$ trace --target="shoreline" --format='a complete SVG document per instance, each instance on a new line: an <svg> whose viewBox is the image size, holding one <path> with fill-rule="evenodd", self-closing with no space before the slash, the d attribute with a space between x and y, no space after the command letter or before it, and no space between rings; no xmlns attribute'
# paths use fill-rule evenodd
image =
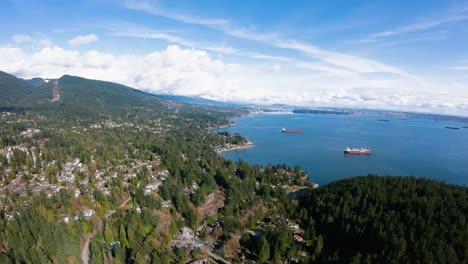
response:
<svg viewBox="0 0 468 264"><path fill-rule="evenodd" d="M227 128L235 126L235 123L229 123L231 124L222 125L218 127L212 128L210 128L211 132L213 130L224 129L222 128Z"/></svg>
<svg viewBox="0 0 468 264"><path fill-rule="evenodd" d="M250 148L255 147L255 144L249 140L247 138L247 142L240 145L227 145L227 146L215 151L219 154L225 152L231 151L235 151Z"/></svg>
<svg viewBox="0 0 468 264"><path fill-rule="evenodd" d="M248 139L246 138L247 142L239 145L232 145L228 144L228 145L219 149L215 149L216 153L219 154L230 151L236 151L250 148L255 147L255 144ZM240 118L252 115L255 115L260 114L265 112L261 111L263 112L258 112L252 111L254 112L250 112L236 116L230 118L229 122L230 123L213 128L208 129L212 132L213 132L220 129L228 128L236 126L236 125L237 124L232 121L233 118Z"/></svg>
<svg viewBox="0 0 468 264"><path fill-rule="evenodd" d="M256 115L263 114L267 114L270 112L258 111L253 111L251 112L250 112L238 115L231 116L229 119L230 124L226 124L215 127L209 127L208 129L211 131L232 127L236 126L236 123L235 123L231 121L235 118L241 118ZM250 140L249 142L251 143Z"/></svg>

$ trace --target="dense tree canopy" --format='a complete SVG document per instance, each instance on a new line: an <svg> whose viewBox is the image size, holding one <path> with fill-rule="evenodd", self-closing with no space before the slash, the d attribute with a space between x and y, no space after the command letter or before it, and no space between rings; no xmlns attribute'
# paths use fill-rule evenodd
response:
<svg viewBox="0 0 468 264"><path fill-rule="evenodd" d="M371 176L348 179L339 181L313 191L307 192L300 200L301 207L307 209L307 215L302 217L307 238L313 240L322 234L324 245L317 258L358 263L364 262L375 263L466 263L468 259L468 189L464 187L448 185L435 181L410 177L386 177Z"/></svg>

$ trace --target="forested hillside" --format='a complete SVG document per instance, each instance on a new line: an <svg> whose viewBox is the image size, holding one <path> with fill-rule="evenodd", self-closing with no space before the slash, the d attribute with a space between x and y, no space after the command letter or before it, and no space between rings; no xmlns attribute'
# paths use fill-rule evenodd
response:
<svg viewBox="0 0 468 264"><path fill-rule="evenodd" d="M300 198L300 216L304 223L306 239L320 240L320 246L315 247L316 259L321 260L334 260L342 262L363 263L466 263L468 259L468 189L464 187L448 185L432 180L409 177L386 177L370 176L342 180L310 192Z"/></svg>
<svg viewBox="0 0 468 264"><path fill-rule="evenodd" d="M60 94L60 100L55 102L51 102L53 81L40 87L33 93L23 99L19 104L35 109L45 109L59 113L65 116L78 116L82 118L97 116L131 116L141 112L150 111L169 111L170 101L164 100L157 96L142 92L138 90L122 85L110 82L87 79L73 76L65 75L57 80Z"/></svg>
<svg viewBox="0 0 468 264"><path fill-rule="evenodd" d="M31 84L25 81L7 73L0 71L0 107L2 108L7 107L16 106L20 100L26 96L31 94L34 88L33 84Z"/></svg>

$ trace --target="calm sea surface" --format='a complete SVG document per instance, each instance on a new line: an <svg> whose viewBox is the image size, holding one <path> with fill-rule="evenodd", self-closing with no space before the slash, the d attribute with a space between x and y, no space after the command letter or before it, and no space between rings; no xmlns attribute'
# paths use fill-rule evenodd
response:
<svg viewBox="0 0 468 264"><path fill-rule="evenodd" d="M236 125L220 131L239 132L255 144L253 148L221 153L223 157L236 161L241 159L252 164L280 164L285 163L292 166L298 164L307 172L311 180L321 185L329 183L338 179L361 175L374 174L382 175L421 176L440 180L450 183L468 186L468 127L457 130L446 129L445 126L467 126L467 124L413 118L405 119L395 117L368 115L335 115L313 114L284 114L266 114L254 115L233 119ZM367 147L372 149L372 155L344 155L343 151L346 146L355 147ZM283 127L289 129L303 129L305 134L284 134L280 132ZM382 118L388 119L388 122L377 121Z"/></svg>

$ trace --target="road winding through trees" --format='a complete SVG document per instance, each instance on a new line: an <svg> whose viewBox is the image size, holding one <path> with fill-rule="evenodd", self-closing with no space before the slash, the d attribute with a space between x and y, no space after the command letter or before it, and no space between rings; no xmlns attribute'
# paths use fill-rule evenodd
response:
<svg viewBox="0 0 468 264"><path fill-rule="evenodd" d="M91 241L94 237L96 235L99 233L103 225L103 221L99 222L98 227L89 235L87 235L84 245L81 251L81 255L82 263L85 264L89 264L89 258L90 254L89 247ZM113 210L105 214L104 220L106 220L116 212L116 210ZM123 208L131 199L131 197L130 197L124 201L119 207L119 208Z"/></svg>

